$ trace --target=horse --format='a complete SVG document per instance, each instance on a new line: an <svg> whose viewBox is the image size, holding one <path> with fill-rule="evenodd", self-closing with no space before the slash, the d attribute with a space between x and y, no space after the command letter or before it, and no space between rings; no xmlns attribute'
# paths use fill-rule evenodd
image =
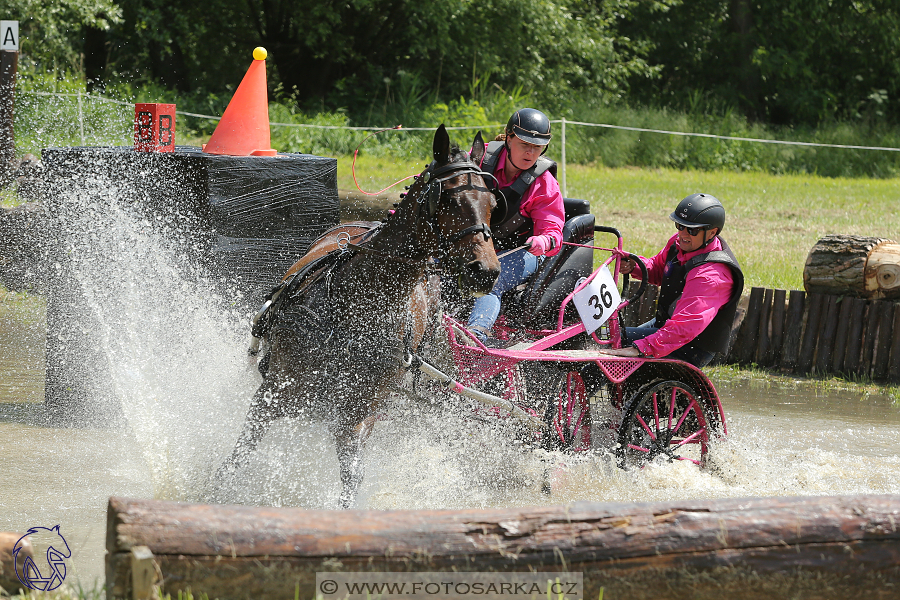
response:
<svg viewBox="0 0 900 600"><path fill-rule="evenodd" d="M475 136L471 155L452 145L443 123L435 132L432 151L433 161L417 176L395 211L382 222L352 222L329 230L311 245L306 254L289 269L280 285L269 294L262 310L253 318L254 351L263 352L259 367L265 378L254 395L240 436L230 457L217 469L213 489L221 489L247 460L274 420L281 417L324 418L336 445L341 481L340 508L351 508L363 477L361 453L375 422L375 409L403 379L402 358L422 341L436 300L424 283L436 268L442 278L452 277L462 292L471 296L490 292L500 271L489 225L496 200L480 166L485 146L480 132Z"/></svg>

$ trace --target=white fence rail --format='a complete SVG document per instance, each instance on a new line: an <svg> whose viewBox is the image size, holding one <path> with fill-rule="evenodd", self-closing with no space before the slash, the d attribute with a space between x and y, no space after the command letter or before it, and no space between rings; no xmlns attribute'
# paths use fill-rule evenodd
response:
<svg viewBox="0 0 900 600"><path fill-rule="evenodd" d="M850 145L730 136L706 133L663 130L610 124L575 121L563 118L551 119L551 123L560 124L560 145L561 159L559 167L561 192L566 196L566 126L596 127L619 130L677 136L704 138L755 143L788 145L797 146L877 151L900 152L900 148L892 147ZM135 103L108 98L97 94L49 92L18 90L19 94L65 97L77 97L79 128L82 145L85 143L84 126L83 98L132 107ZM395 129L399 131L431 131L434 127L400 127L348 126L269 122L270 126L340 130L374 131ZM446 127L449 130L465 130L491 128L500 129L505 125L503 123L483 125L470 125ZM176 114L190 117L220 120L221 116L208 115L176 110Z"/></svg>

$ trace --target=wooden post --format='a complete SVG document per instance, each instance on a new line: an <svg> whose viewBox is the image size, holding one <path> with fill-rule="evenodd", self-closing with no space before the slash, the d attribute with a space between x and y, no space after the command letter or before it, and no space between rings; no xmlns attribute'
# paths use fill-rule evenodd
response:
<svg viewBox="0 0 900 600"><path fill-rule="evenodd" d="M839 302L840 309L839 311L833 356L831 368L834 373L841 373L844 369L844 362L847 349L848 335L851 325L850 320L852 303L852 299L848 297L842 297Z"/></svg>
<svg viewBox="0 0 900 600"><path fill-rule="evenodd" d="M356 510L334 511L242 506L209 506L155 500L109 499L106 564L107 599L129 597L133 548L146 545L160 569L162 593L173 597L190 588L194 596L204 595L221 600L315 598L316 572L447 572L567 571L583 573L584 599L674 600L684 598L724 598L735 600L794 597L800 588L804 598L858 598L888 600L900 589L900 526L900 495L780 497L633 503L579 502L567 505L488 509L401 511Z"/></svg>
<svg viewBox="0 0 900 600"><path fill-rule="evenodd" d="M739 352L740 362L746 365L754 361L762 303L764 295L764 288L754 286L751 290L749 302L747 311L742 328L742 334L739 338L740 347Z"/></svg>
<svg viewBox="0 0 900 600"><path fill-rule="evenodd" d="M636 327L646 322L656 314L656 303L659 290L658 286L652 285L648 285L648 286L641 298L640 307L637 320Z"/></svg>
<svg viewBox="0 0 900 600"><path fill-rule="evenodd" d="M729 339L728 349L721 362L726 363L738 363L739 359L738 355L740 339L740 333L747 311L747 307L749 303L749 297L743 294L738 303L732 324Z"/></svg>
<svg viewBox="0 0 900 600"><path fill-rule="evenodd" d="M12 163L15 157L14 113L15 93L18 59L18 50L0 50L0 178L5 178L13 169Z"/></svg>
<svg viewBox="0 0 900 600"><path fill-rule="evenodd" d="M758 341L755 353L755 362L761 366L769 366L767 360L770 349L769 326L769 321L773 295L773 290L767 288L764 292L764 297L761 306L757 337Z"/></svg>
<svg viewBox="0 0 900 600"><path fill-rule="evenodd" d="M863 335L861 359L859 372L862 376L871 377L874 354L874 350L877 338L877 332L879 320L879 306L877 301L869 301L867 307L867 311L865 321L865 330Z"/></svg>
<svg viewBox="0 0 900 600"><path fill-rule="evenodd" d="M787 325L781 361L782 370L786 372L794 372L797 367L802 329L806 295L805 292L797 290L791 290L789 296Z"/></svg>
<svg viewBox="0 0 900 600"><path fill-rule="evenodd" d="M816 371L821 374L829 372L831 368L835 333L837 328L838 304L839 297L834 295L827 295L825 298L826 305L823 310L824 320L818 340L817 344Z"/></svg>
<svg viewBox="0 0 900 600"><path fill-rule="evenodd" d="M154 597L154 586L158 583L157 572L157 567L153 560L153 554L147 546L136 546L131 549L131 600L159 600Z"/></svg>
<svg viewBox="0 0 900 600"><path fill-rule="evenodd" d="M640 309L640 303L642 302L642 298L638 298L625 309L624 321L626 327L634 327L637 323L637 316ZM632 279L629 283L627 291L627 295L630 296L636 292L640 285L640 281Z"/></svg>
<svg viewBox="0 0 900 600"><path fill-rule="evenodd" d="M818 337L822 311L823 306L825 302L825 297L821 294L810 293L808 299L809 308L798 359L798 368L800 373L809 373L812 368L816 349L816 341Z"/></svg>
<svg viewBox="0 0 900 600"><path fill-rule="evenodd" d="M848 336L847 351L844 359L843 372L851 374L861 374L861 368L863 341L863 336L867 303L865 300L858 298L851 298L850 321L850 325Z"/></svg>
<svg viewBox="0 0 900 600"><path fill-rule="evenodd" d="M889 377L889 381L894 384L900 383L900 303L893 305L893 316L892 339L890 356Z"/></svg>
<svg viewBox="0 0 900 600"><path fill-rule="evenodd" d="M888 375L889 357L891 344L893 315L894 303L887 301L881 301L877 303L879 305L878 316L879 323L878 328L878 334L875 342L873 364L873 378L879 381L885 381Z"/></svg>
<svg viewBox="0 0 900 600"><path fill-rule="evenodd" d="M772 366L777 366L780 361L784 339L784 323L786 295L786 290L776 289L773 294L773 300L771 316L771 339L767 361L767 365Z"/></svg>

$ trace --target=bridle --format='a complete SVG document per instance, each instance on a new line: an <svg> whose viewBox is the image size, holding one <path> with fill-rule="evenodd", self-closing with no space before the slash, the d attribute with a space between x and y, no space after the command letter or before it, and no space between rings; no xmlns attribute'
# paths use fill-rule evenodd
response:
<svg viewBox="0 0 900 600"><path fill-rule="evenodd" d="M480 166L470 160L467 155L466 160L437 167L433 161L417 179L425 186L422 191L415 199L418 204L419 218L423 208L426 212L425 224L438 235L439 252L445 256L449 254L449 245L454 244L466 236L481 233L486 241L492 239L492 233L488 224L484 222L466 228L449 237L445 237L441 232L437 222L439 211L440 200L444 193L443 183L448 180L466 174L480 175L484 180L488 177L495 180L494 176L482 170ZM493 193L492 189L486 188L489 192Z"/></svg>
<svg viewBox="0 0 900 600"><path fill-rule="evenodd" d="M452 250L452 246L468 235L482 234L485 241L490 240L493 236L490 226L485 222L470 226L450 236L446 236L442 233L438 222L441 200L444 194L444 182L464 174L480 175L486 181L488 177L496 183L496 177L482 170L480 166L470 160L467 154L466 161L452 162L438 167L434 161L420 174L415 176L416 182L411 186L412 190L406 201L415 207L414 226L416 231L413 237L416 247L412 248L412 253L419 258L412 258L393 253L388 253L359 244L346 243L344 247L390 260L413 264L427 264L433 257L440 261L449 261ZM437 236L437 256L431 255L419 239L419 234L424 228ZM452 261L461 269L464 261L458 257ZM495 195L496 186L485 189ZM377 231L372 231L366 237L370 239ZM422 186L418 190L414 189L418 185ZM381 225L378 229L385 227Z"/></svg>

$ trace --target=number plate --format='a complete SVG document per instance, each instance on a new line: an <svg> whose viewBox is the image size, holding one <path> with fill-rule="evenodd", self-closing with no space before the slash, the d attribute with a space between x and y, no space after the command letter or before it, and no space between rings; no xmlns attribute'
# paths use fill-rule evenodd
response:
<svg viewBox="0 0 900 600"><path fill-rule="evenodd" d="M621 303L621 298L608 267L604 265L599 272L589 284L574 295L573 301L588 333L592 333L609 319L615 308Z"/></svg>

